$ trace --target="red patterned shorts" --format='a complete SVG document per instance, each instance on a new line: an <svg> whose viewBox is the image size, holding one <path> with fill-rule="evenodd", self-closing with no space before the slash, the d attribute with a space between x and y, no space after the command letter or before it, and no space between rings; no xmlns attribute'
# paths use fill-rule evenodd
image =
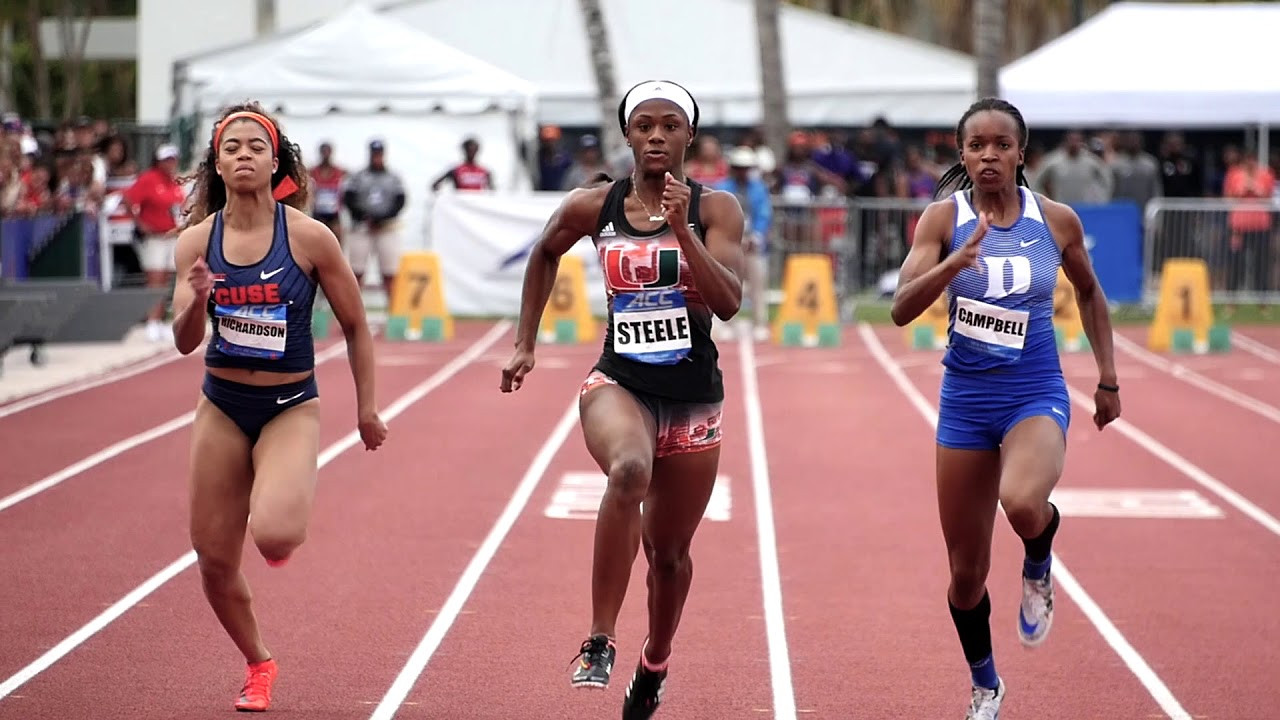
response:
<svg viewBox="0 0 1280 720"><path fill-rule="evenodd" d="M650 411L657 423L656 454L658 458L685 453L700 452L716 448L721 444L722 434L721 420L723 403L690 403L677 401L627 389L637 400ZM602 385L618 385L616 380L597 370L593 370L587 377L580 390L580 396Z"/></svg>

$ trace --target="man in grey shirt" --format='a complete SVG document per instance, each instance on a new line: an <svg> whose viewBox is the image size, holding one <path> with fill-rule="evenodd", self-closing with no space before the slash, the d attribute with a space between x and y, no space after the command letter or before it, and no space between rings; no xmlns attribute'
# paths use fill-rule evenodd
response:
<svg viewBox="0 0 1280 720"><path fill-rule="evenodd" d="M406 200L404 185L400 177L386 168L384 161L385 146L381 140L373 140L369 146L370 156L369 165L348 178L344 193L344 202L353 221L352 233L348 244L350 265L358 281L362 282L370 252L376 250L379 269L389 304L399 260L400 248L396 219L404 207Z"/></svg>
<svg viewBox="0 0 1280 720"><path fill-rule="evenodd" d="M1104 204L1111 200L1114 184L1113 174L1103 161L1086 148L1083 134L1079 131L1067 132L1063 145L1047 155L1041 168L1039 177L1040 191L1051 199L1066 204Z"/></svg>
<svg viewBox="0 0 1280 720"><path fill-rule="evenodd" d="M1130 200L1143 210L1149 200L1162 195L1162 176L1159 164L1155 157L1143 150L1141 133L1134 131L1127 131L1118 136L1116 152L1111 162L1114 180L1113 200Z"/></svg>

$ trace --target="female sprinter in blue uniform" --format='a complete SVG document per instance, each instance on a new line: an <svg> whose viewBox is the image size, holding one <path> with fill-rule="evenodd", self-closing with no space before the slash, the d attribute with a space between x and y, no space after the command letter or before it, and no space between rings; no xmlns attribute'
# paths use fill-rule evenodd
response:
<svg viewBox="0 0 1280 720"><path fill-rule="evenodd" d="M1058 510L1048 499L1062 471L1071 404L1059 362L1052 322L1054 293L1059 265L1074 285L1086 335L1091 343L1099 371L1093 420L1100 430L1121 414L1107 303L1084 246L1081 222L1073 209L1031 192L1023 175L1023 156L1029 133L1019 110L1005 101L988 97L972 105L958 123L956 137L962 160L939 181L939 193L958 180L959 190L926 208L901 271L891 315L902 326L923 312L944 291L948 291L950 318L937 430L937 480L940 516L950 564L949 606L974 683L967 719L995 720L1006 690L993 662L986 583L997 501L1024 544L1023 595L1017 627L1022 643L1033 647L1043 642L1052 622L1053 586L1050 571L1051 543L1060 521Z"/></svg>
<svg viewBox="0 0 1280 720"><path fill-rule="evenodd" d="M357 284L331 230L296 208L305 207L307 174L297 150L261 108L254 104L230 108L216 124L205 158L196 175L192 213L176 244L175 259L179 278L173 295L175 345L184 355L195 351L205 338L207 319L214 329L205 354L206 373L194 420L191 459L191 534L206 597L219 620L248 662L246 680L234 706L239 711L266 711L278 667L260 636L240 562L246 527L269 565L281 566L305 539L317 474L319 411L310 322L317 284L321 285L344 332L356 388L359 432L367 450L377 449L387 433L375 407L373 348Z"/></svg>
<svg viewBox="0 0 1280 720"><path fill-rule="evenodd" d="M649 630L622 707L624 720L650 718L661 700L673 639L693 576L689 548L712 492L718 468L723 387L716 348L710 336L712 315L727 321L737 313L741 300L743 213L734 195L709 189L683 177L684 156L696 132L698 108L690 94L676 83L652 80L633 87L620 102L618 120L636 161L632 177L572 191L552 216L527 265L515 353L503 371L501 390L516 391L533 365L537 329L556 276L559 259L582 237L591 236L602 260L609 303L603 352L580 389L580 415L586 446L608 479L596 526L592 582L593 621L571 681L575 687L607 687L616 653L616 623L640 542L648 559Z"/></svg>

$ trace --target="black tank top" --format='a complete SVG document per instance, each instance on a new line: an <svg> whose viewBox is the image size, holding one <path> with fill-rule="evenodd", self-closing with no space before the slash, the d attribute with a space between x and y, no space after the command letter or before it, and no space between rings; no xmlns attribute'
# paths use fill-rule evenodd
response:
<svg viewBox="0 0 1280 720"><path fill-rule="evenodd" d="M650 232L637 231L627 220L623 203L633 187L630 177L614 182L606 197L592 237L600 257L608 303L608 318L602 355L594 367L629 389L683 402L711 403L723 401L723 384L718 362L718 351L711 337L712 313L695 286L694 279L676 237L667 223ZM705 227L700 220L700 199L703 188L697 181L686 180L691 190L688 223L699 239L705 238Z"/></svg>

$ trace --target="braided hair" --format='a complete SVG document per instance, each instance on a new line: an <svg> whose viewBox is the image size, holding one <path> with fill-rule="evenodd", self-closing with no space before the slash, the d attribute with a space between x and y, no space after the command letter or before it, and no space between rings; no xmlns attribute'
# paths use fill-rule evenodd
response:
<svg viewBox="0 0 1280 720"><path fill-rule="evenodd" d="M1019 128L1019 149L1026 149L1029 136L1027 125L1020 112L1014 105L1000 98L986 97L974 102L961 117L956 127L956 143L963 155L963 138L965 125L970 117L979 112L988 111L1002 112L1010 116ZM966 190L973 186L972 178L968 174L962 159L949 168L938 181L934 199L938 199L958 190ZM1031 186L1025 177L1024 164L1019 164L1016 171L1016 184L1026 186Z"/></svg>

